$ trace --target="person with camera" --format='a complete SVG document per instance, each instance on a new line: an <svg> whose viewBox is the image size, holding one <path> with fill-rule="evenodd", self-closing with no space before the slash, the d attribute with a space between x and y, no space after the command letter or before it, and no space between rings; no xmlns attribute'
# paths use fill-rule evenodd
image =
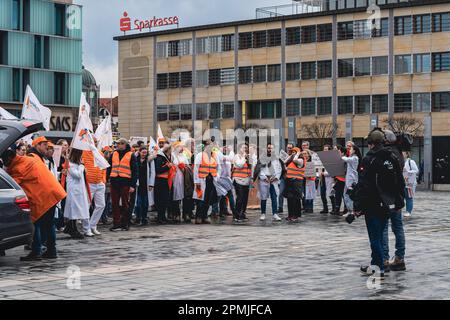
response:
<svg viewBox="0 0 450 320"><path fill-rule="evenodd" d="M354 210L353 206L353 202L350 197L350 195L353 191L354 185L358 184L359 176L359 170L362 159L362 156L359 148L350 140L347 144L347 155L341 158L346 163L347 167L345 181L344 195L343 196L346 208L347 208L348 212L344 217L347 217L348 215L352 215Z"/></svg>
<svg viewBox="0 0 450 320"><path fill-rule="evenodd" d="M393 210L400 211L404 206L404 191L405 185L403 175L403 169L394 153L384 147L385 137L384 133L379 127L369 133L368 140L369 151L362 161L362 166L359 181L351 195L354 202L354 206L355 214L347 216L347 222L352 223L356 215L364 214L372 253L371 266L361 266L361 272L367 275L372 275L375 273L374 266L380 269L380 277L383 277L386 270L384 262L384 232L387 225L387 221L390 215Z"/></svg>

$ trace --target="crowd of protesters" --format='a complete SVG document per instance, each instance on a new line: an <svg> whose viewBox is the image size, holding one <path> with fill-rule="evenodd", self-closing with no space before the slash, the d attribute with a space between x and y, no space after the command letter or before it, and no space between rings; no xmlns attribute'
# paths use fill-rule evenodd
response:
<svg viewBox="0 0 450 320"><path fill-rule="evenodd" d="M116 141L114 145L103 149L102 153L111 166L108 170L97 168L92 152L71 149L67 141L61 140L56 143L63 148L59 166L55 167L53 156L54 145L44 137L37 137L30 146L20 141L13 147L15 154L2 159L7 169L23 188L32 202L42 206L42 199L32 193L50 193L44 196L47 205L32 217L35 228L30 254L21 260L28 261L57 258L56 245L56 231L66 233L76 240L101 235L97 226L100 223L108 224L108 217L112 215L111 231L127 231L132 227L146 226L150 223L149 212L155 212L155 222L160 225L178 223L210 224L215 220L224 220L231 215L234 223L240 224L248 222L247 206L252 189L256 189L260 205L260 221L267 221L267 203L270 198L272 222L279 223L287 201L287 215L285 219L290 223L298 222L302 215L314 213L316 199L320 196L323 208L320 213L350 218L365 215L372 253L372 265L380 268L380 273L405 270L405 241L402 210L406 204L406 217L411 216L419 169L409 153L403 153L395 147L396 137L392 132L380 130L369 133L368 142L370 151L364 158L356 144L350 141L344 146L324 146L323 151L337 150L346 165L346 175L333 177L322 167L313 175L306 175L307 164L314 165L318 157L306 140L300 147L288 143L283 157L270 143L261 150L256 146L243 143L234 148L229 146L221 147L212 138L197 145L193 139L183 142L159 138L156 146L150 147L143 142L133 145L123 138ZM45 191L30 187L23 169L32 166L37 176L33 183L47 179ZM392 262L389 253L388 223L390 219L396 239L396 253ZM380 191L378 176L383 175L384 169L396 182ZM361 271L371 274L375 271L370 267L362 267ZM393 198L393 203L384 200ZM43 244L47 250L43 254Z"/></svg>

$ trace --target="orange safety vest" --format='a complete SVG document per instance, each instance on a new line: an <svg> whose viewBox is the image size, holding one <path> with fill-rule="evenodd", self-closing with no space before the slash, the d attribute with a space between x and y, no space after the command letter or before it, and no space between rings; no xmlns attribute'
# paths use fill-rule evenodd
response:
<svg viewBox="0 0 450 320"><path fill-rule="evenodd" d="M132 178L131 167L131 161L133 153L131 152L126 153L122 159L120 161L119 157L119 153L118 152L114 152L112 159L112 168L111 172L110 177L114 178L119 177L127 178L131 179Z"/></svg>
<svg viewBox="0 0 450 320"><path fill-rule="evenodd" d="M88 183L95 184L106 183L106 170L103 170L98 167L95 166L95 162L93 152L91 151L83 151L83 153L82 157L85 167L86 175L86 179Z"/></svg>
<svg viewBox="0 0 450 320"><path fill-rule="evenodd" d="M247 178L251 177L251 168L246 162L243 168L240 168L234 167L232 174L232 177L235 178Z"/></svg>
<svg viewBox="0 0 450 320"><path fill-rule="evenodd" d="M305 168L306 167L301 168L297 168L299 167L293 162L289 164L289 165L287 168L286 178L289 179L304 180Z"/></svg>
<svg viewBox="0 0 450 320"><path fill-rule="evenodd" d="M206 179L206 178L210 173L212 177L217 177L218 173L217 169L218 167L217 162L215 158L215 153L211 158L207 157L205 153L203 153L202 158L202 162L200 166L199 167L199 178L202 179Z"/></svg>

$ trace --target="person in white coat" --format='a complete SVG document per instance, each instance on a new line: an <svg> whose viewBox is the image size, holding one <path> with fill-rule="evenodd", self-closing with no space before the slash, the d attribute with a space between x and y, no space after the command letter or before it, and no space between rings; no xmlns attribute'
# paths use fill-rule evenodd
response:
<svg viewBox="0 0 450 320"><path fill-rule="evenodd" d="M414 198L416 190L417 184L417 176L419 173L419 169L415 161L411 157L411 152L405 152L403 153L405 160L405 165L403 173L405 180L406 188L405 192L406 212L404 215L406 217L411 217L414 207Z"/></svg>
<svg viewBox="0 0 450 320"><path fill-rule="evenodd" d="M182 142L177 141L173 143L172 148L172 164L176 167L176 171L175 175L173 179L173 186L171 192L171 203L169 209L169 215L175 223L181 221L181 204L185 196L185 182L184 171L189 164L189 159L185 156L184 152L184 146Z"/></svg>
<svg viewBox="0 0 450 320"><path fill-rule="evenodd" d="M320 173L320 192L323 205L323 210L319 213L323 214L327 214L330 212L328 204L328 199L330 199L331 203L331 209L335 208L334 201L334 178L329 175L329 174L324 167ZM331 151L333 148L329 145L325 145L323 151Z"/></svg>
<svg viewBox="0 0 450 320"><path fill-rule="evenodd" d="M346 175L345 179L344 200L348 212L345 217L353 213L354 208L353 203L350 197L349 192L351 192L356 184L358 183L359 179L359 167L362 160L362 155L358 147L351 141L347 143L347 155L341 158L347 165Z"/></svg>
<svg viewBox="0 0 450 320"><path fill-rule="evenodd" d="M232 147L224 146L222 152L219 152L218 155L219 164L221 167L221 173L220 177L218 181L218 190L220 213L220 217L223 221L228 214L228 203L229 203L233 216L235 216L235 204L233 192L232 167L235 156L235 153L232 151Z"/></svg>
<svg viewBox="0 0 450 320"><path fill-rule="evenodd" d="M65 206L64 217L68 219L71 226L71 230L70 235L74 238L83 238L83 235L89 237L94 236L90 229L89 216L89 190L85 178L85 168L81 161L82 155L82 151L77 149L72 149L70 153L68 167L66 173L67 174L66 183L67 196ZM83 234L79 232L76 225L76 220L81 220L83 226Z"/></svg>
<svg viewBox="0 0 450 320"><path fill-rule="evenodd" d="M259 182L259 190L258 194L261 201L261 214L260 221L266 221L267 199L271 198L273 221L279 222L283 220L278 216L278 205L279 187L282 170L281 163L278 156L274 154L274 145L268 143L266 156L260 160L257 166L257 170Z"/></svg>

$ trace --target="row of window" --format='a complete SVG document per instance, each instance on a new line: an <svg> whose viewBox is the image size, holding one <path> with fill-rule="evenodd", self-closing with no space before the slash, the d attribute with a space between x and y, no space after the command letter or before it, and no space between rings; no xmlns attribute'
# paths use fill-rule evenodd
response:
<svg viewBox="0 0 450 320"><path fill-rule="evenodd" d="M234 68L230 68L206 70L197 71L197 80L196 87L201 87L225 85L233 85L236 81L240 84L245 84L281 81L281 64L267 65L239 67L237 75ZM450 71L450 52L443 52L445 53L399 55L395 56L395 74L425 73L432 72ZM351 77L385 75L388 74L388 56L380 56L378 57L368 57L344 59L338 59L338 77ZM304 80L325 79L332 77L332 60L326 60L322 61L317 61L297 63L286 63L286 81ZM157 89L159 90L192 87L192 71L187 71L178 73L166 73L157 75Z"/></svg>
<svg viewBox="0 0 450 320"><path fill-rule="evenodd" d="M220 102L216 103L200 103L196 104L196 120L205 120L230 119L234 118L235 113L234 110L234 102L225 102L221 103ZM192 105L188 104L184 104L180 105L163 105L157 106L157 121L171 121L188 120L192 120Z"/></svg>
<svg viewBox="0 0 450 320"><path fill-rule="evenodd" d="M234 34L230 34L197 38L195 42L197 55L203 54L232 51L237 44L239 50L254 48L273 47L280 46L282 41L282 34L281 29L274 29L251 32L239 33L236 40ZM450 31L450 12L442 13L395 17L394 26L394 31L395 35L402 35ZM337 26L337 40L364 39L389 36L389 23L388 18L383 18L371 24L366 20L339 22ZM286 28L286 45L294 45L328 41L332 41L333 32L332 23ZM162 58L189 55L193 54L193 43L192 39L187 39L164 42L157 43L157 57Z"/></svg>

